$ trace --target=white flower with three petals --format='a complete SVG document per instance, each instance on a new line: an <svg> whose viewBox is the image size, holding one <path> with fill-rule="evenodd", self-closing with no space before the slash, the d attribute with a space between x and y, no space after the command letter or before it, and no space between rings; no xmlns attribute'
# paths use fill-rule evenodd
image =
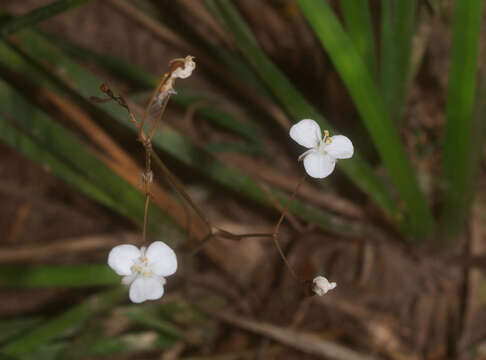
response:
<svg viewBox="0 0 486 360"><path fill-rule="evenodd" d="M165 277L174 274L177 269L177 259L173 250L167 245L159 240L151 244L148 248L142 247L139 250L136 246L127 244L116 246L110 252L108 258L108 265L119 275L123 276L122 283L128 285L130 284L129 297L132 302L139 303L149 300L155 300L161 298L164 293Z"/></svg>
<svg viewBox="0 0 486 360"><path fill-rule="evenodd" d="M303 159L305 169L309 176L316 178L325 178L333 172L337 160L351 158L354 152L353 144L347 136L337 135L331 137L326 129L323 138L320 127L317 122L311 119L303 119L291 127L290 132L290 137L300 145L310 149L299 156L299 161Z"/></svg>

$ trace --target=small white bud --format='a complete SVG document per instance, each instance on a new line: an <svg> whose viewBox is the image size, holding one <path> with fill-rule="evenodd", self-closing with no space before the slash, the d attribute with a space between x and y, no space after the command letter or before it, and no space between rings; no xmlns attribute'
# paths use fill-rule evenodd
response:
<svg viewBox="0 0 486 360"><path fill-rule="evenodd" d="M325 294L330 290L334 289L337 285L335 282L329 282L325 277L321 276L317 276L317 277L313 279L313 291L319 296L321 296Z"/></svg>

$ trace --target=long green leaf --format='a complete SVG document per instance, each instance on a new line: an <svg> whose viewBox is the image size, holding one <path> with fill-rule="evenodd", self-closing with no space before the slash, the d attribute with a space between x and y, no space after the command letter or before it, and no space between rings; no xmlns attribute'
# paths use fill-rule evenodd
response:
<svg viewBox="0 0 486 360"><path fill-rule="evenodd" d="M122 300L126 294L126 290L120 287L93 296L72 308L61 315L50 320L1 348L0 351L6 354L16 356L28 353L34 350L43 344L61 335L71 329L79 327L87 320L92 317L107 310L114 305Z"/></svg>
<svg viewBox="0 0 486 360"><path fill-rule="evenodd" d="M416 0L381 0L381 63L380 70L381 90L384 101L389 110L392 121L398 124L402 117L403 109L406 99L410 82L411 70L411 64L412 42L415 24Z"/></svg>
<svg viewBox="0 0 486 360"><path fill-rule="evenodd" d="M266 194L255 180L244 173L226 165L200 147L196 146L175 131L166 129L162 129L155 134L153 141L155 148L168 153L178 160L199 171L217 183L243 196L268 207L272 206ZM26 55L31 54L36 57L31 61L38 61L38 66L45 66L45 71L54 71L50 74L56 77L57 69L62 68L62 77L57 77L58 82L67 79L64 85L75 91L86 99L93 95L101 95L98 89L100 82L88 72L71 61L43 38L37 34L25 33L18 38L16 43ZM327 230L351 236L361 236L365 233L374 232L372 227L358 222L344 220L337 216L295 200L290 208L293 213ZM105 111L122 124L134 132L137 131L134 125L130 122L125 110L115 104L108 103L95 105ZM29 65L11 55L9 59L17 71L24 72L44 86L55 86L49 82L49 78L43 77ZM276 190L270 190L271 194L284 205L288 200L288 196ZM58 88L59 92L66 92L66 89Z"/></svg>
<svg viewBox="0 0 486 360"><path fill-rule="evenodd" d="M443 234L450 239L462 229L467 215L474 188L473 183L473 175L480 161L477 153L482 150L474 139L475 133L479 132L480 121L474 124L473 119L475 99L478 56L483 0L462 0L455 2L452 57L447 98L447 109L444 142L443 167L444 197L444 210L442 218L442 226Z"/></svg>
<svg viewBox="0 0 486 360"><path fill-rule="evenodd" d="M120 284L120 277L111 269L106 265L91 264L89 265L36 265L22 266L14 265L10 266L6 265L0 266L0 288L56 288L98 286L116 285Z"/></svg>
<svg viewBox="0 0 486 360"><path fill-rule="evenodd" d="M329 55L346 86L391 176L395 186L403 201L410 219L410 235L417 237L430 235L434 227L434 222L425 197L419 187L412 168L408 160L396 129L390 118L385 106L371 77L350 39L344 31L336 16L325 1L315 1L297 0L304 14Z"/></svg>
<svg viewBox="0 0 486 360"><path fill-rule="evenodd" d="M306 118L311 118L317 121L323 129L334 129L327 121L299 92L279 69L269 59L259 46L243 19L229 1L212 0L219 8L229 31L233 34L243 54L253 66L255 70L272 92L275 97L292 117L296 121ZM358 151L353 158L339 163L340 167L359 188L369 196L399 223L403 217L394 199L386 187L360 155Z"/></svg>
<svg viewBox="0 0 486 360"><path fill-rule="evenodd" d="M38 325L43 319L39 317L17 317L14 320L13 318L0 320L0 343L4 343L10 340L11 341L14 337L27 331Z"/></svg>
<svg viewBox="0 0 486 360"><path fill-rule="evenodd" d="M377 70L376 51L371 14L370 12L369 3L367 0L342 0L340 2L346 27L355 47L370 71L371 76L376 79Z"/></svg>
<svg viewBox="0 0 486 360"><path fill-rule="evenodd" d="M36 24L70 9L82 5L89 0L57 0L48 5L37 8L26 14L9 20L0 25L0 35L5 37L19 30Z"/></svg>
<svg viewBox="0 0 486 360"><path fill-rule="evenodd" d="M44 148L16 128L5 119L4 114L0 114L0 139L33 160L44 166L50 171L67 182L77 187L84 194L93 199L114 210L116 209L115 202L101 190L92 184L63 162L51 154Z"/></svg>

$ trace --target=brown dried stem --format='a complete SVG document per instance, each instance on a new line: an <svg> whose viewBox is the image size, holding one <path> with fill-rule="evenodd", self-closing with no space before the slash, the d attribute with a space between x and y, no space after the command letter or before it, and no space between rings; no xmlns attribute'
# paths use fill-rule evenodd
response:
<svg viewBox="0 0 486 360"><path fill-rule="evenodd" d="M157 126L162 117L168 102L174 81L170 75L174 68L165 74L151 98L145 110L142 122L138 121L122 96L116 96L105 83L101 87L102 91L128 111L131 121L138 128L139 134L139 140L145 148L145 171L142 176L143 188L146 198L144 211L143 242L146 242L146 234L148 210L151 195L150 192L150 185L153 181L153 174L151 166L151 160L153 156L156 163L162 171L170 184L182 198L186 201L208 228L208 234L201 242L198 247L193 253L194 254L201 250L208 241L215 237L222 237L234 240L241 240L246 238L263 237L272 238L280 256L291 274L298 282L299 280L295 272L289 263L279 243L278 236L280 227L287 213L291 202L295 197L299 188L305 177L302 177L292 194L277 223L272 234L260 233L236 234L212 226L210 222L201 210L194 202L185 190L182 184L170 171L154 151L151 142ZM162 104L160 112L150 131L149 136L147 136L144 130L144 123L151 106L159 96L163 96ZM104 99L92 98L101 103Z"/></svg>
<svg viewBox="0 0 486 360"><path fill-rule="evenodd" d="M295 280L300 281L295 272L288 261L288 260L283 251L278 240L278 236L280 227L285 217L291 202L292 202L296 195L300 186L303 182L306 176L303 176L299 181L289 200L278 221L276 225L272 234L272 238L275 245L281 257L292 276Z"/></svg>

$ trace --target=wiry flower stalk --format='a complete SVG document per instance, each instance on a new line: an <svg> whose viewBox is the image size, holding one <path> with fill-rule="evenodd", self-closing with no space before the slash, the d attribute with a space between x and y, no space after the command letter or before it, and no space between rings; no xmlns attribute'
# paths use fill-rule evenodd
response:
<svg viewBox="0 0 486 360"><path fill-rule="evenodd" d="M188 78L196 67L192 55L182 59L176 59L170 62L170 70L164 75L146 107L142 121L138 121L121 95L116 96L106 83L101 86L101 90L107 95L108 99L91 98L95 101L102 102L114 100L128 111L131 120L138 129L138 139L145 148L145 170L142 175L141 183L145 198L143 230L143 243L146 243L148 210L151 196L150 185L153 181L152 155L169 182L208 227L208 234L193 254L197 253L210 240L216 236L236 240L253 237L267 237L272 239L285 265L295 280L304 285L306 293L321 295L335 287L335 283L327 283L318 277L313 280L300 280L290 264L281 247L278 239L280 227L287 213L289 207L305 177L298 183L279 219L272 233L235 234L213 226L186 192L183 186L154 152L152 146L152 139L171 95L176 93L174 89L175 80ZM156 241L147 250L144 246L139 250L135 246L126 244L115 247L109 254L108 263L118 274L124 276L122 283L130 284L130 299L134 302L159 299L164 293L165 277L172 274L177 270L177 259L174 252L164 242ZM311 148L303 154L305 169L311 177L326 177L333 171L336 159L352 157L353 147L351 141L343 136L330 137L327 131L322 139L319 126L312 120L306 119L293 126L290 131L290 136L301 145ZM147 115L153 109L159 112L148 135L145 132L144 127Z"/></svg>

